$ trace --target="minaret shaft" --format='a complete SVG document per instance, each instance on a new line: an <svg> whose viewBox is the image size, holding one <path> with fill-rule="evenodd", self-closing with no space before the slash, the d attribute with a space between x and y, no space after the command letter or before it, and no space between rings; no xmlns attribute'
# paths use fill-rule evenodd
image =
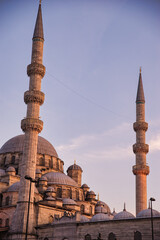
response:
<svg viewBox="0 0 160 240"><path fill-rule="evenodd" d="M26 233L26 227L27 215L29 192L30 186L30 182L24 178L28 174L31 178L35 179L36 163L37 155L38 133L40 133L43 128L43 122L39 119L40 107L44 101L44 93L41 92L41 80L44 76L45 72L45 68L42 64L43 54L43 41L44 43L43 34L43 30L41 10L41 5L39 5L39 8L35 28L33 38L32 51L31 64L27 68L27 73L30 78L29 86L29 90L24 93L24 100L27 105L27 111L26 118L21 121L21 127L25 134L22 162L21 165L21 175L19 193L18 201L14 217L17 220L12 224L11 229L12 234L18 232L22 234ZM34 183L32 183L30 203L30 210L28 230L28 234L34 235L34 229L36 222L34 211Z"/></svg>
<svg viewBox="0 0 160 240"><path fill-rule="evenodd" d="M136 164L137 165L133 166L133 172L135 176L136 174L136 214L137 214L141 211L147 208L147 180L146 178L149 173L149 168L146 163L146 154L148 153L149 149L148 145L146 143L145 134L148 128L148 123L145 122L145 102L143 88L141 73L141 71L139 77L139 82L138 86L136 104L136 121L133 126L134 129L136 133L136 144L133 145L133 152L135 153L136 157Z"/></svg>

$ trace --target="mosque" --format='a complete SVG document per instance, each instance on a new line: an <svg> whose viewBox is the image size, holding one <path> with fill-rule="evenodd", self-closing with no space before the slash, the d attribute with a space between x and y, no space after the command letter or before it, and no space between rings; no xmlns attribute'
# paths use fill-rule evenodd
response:
<svg viewBox="0 0 160 240"><path fill-rule="evenodd" d="M136 157L136 162L133 168L133 173L136 178L136 216L128 212L125 207L120 213L112 212L106 203L96 198L96 194L86 183L82 183L82 168L75 163L67 168L67 174L64 173L63 167L64 163L59 157L54 147L45 139L37 135L43 130L43 122L39 117L40 106L43 104L45 96L41 89L41 81L45 74L45 67L43 64L43 47L44 41L41 2L40 2L33 36L31 65L30 63L27 68L27 73L30 79L29 86L29 90L24 93L24 101L27 106L26 118L21 121L21 127L24 134L12 138L5 143L0 150L0 239L5 240L9 239L18 240L25 239L36 240L92 240L96 239L111 240L149 240L151 239L160 240L160 213L150 207L147 208L147 183L146 179L149 172L149 167L146 163L146 155L149 151L149 147L145 142L145 133L148 128L148 123L145 122L145 100L141 73L140 69L136 103L136 122L132 125L136 134L136 142L133 146L133 151ZM152 230L151 219L153 221L154 233Z"/></svg>

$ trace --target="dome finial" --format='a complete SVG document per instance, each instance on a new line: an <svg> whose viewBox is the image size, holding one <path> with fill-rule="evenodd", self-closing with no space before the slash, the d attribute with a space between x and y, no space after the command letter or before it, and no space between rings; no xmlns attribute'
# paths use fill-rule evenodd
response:
<svg viewBox="0 0 160 240"><path fill-rule="evenodd" d="M97 196L98 200L99 202L99 192Z"/></svg>
<svg viewBox="0 0 160 240"><path fill-rule="evenodd" d="M41 0L39 0L39 5L41 5Z"/></svg>
<svg viewBox="0 0 160 240"><path fill-rule="evenodd" d="M124 207L123 211L126 211L126 203L124 201Z"/></svg>
<svg viewBox="0 0 160 240"><path fill-rule="evenodd" d="M139 71L141 74L142 70L142 67L140 65L140 69Z"/></svg>
<svg viewBox="0 0 160 240"><path fill-rule="evenodd" d="M74 160L74 165L76 165L76 160Z"/></svg>

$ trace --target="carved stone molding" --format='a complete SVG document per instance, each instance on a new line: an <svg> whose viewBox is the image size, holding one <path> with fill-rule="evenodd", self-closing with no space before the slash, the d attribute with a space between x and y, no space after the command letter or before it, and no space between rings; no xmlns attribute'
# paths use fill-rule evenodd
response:
<svg viewBox="0 0 160 240"><path fill-rule="evenodd" d="M147 153L149 152L149 145L147 144L141 143L137 143L133 145L133 151L135 154L140 152Z"/></svg>
<svg viewBox="0 0 160 240"><path fill-rule="evenodd" d="M25 118L27 119L23 119L21 122L21 128L24 132L29 131L37 131L39 133L42 131L43 127L43 121L39 120L40 119L30 118Z"/></svg>
<svg viewBox="0 0 160 240"><path fill-rule="evenodd" d="M132 169L134 175L145 174L143 175L148 175L150 171L149 168L150 167L146 165L142 165L141 164L137 165L134 165Z"/></svg>
<svg viewBox="0 0 160 240"><path fill-rule="evenodd" d="M133 124L133 128L136 133L139 129L140 130L147 131L148 127L148 123L146 122L136 122Z"/></svg>
<svg viewBox="0 0 160 240"><path fill-rule="evenodd" d="M35 62L30 64L27 66L27 72L28 76L32 75L33 74L38 74L42 76L42 79L44 77L45 73L45 66L44 66L41 64Z"/></svg>
<svg viewBox="0 0 160 240"><path fill-rule="evenodd" d="M41 105L44 103L45 94L43 92L35 90L33 92L33 90L31 91L26 91L24 94L24 101L27 105L30 101L31 102L37 103Z"/></svg>

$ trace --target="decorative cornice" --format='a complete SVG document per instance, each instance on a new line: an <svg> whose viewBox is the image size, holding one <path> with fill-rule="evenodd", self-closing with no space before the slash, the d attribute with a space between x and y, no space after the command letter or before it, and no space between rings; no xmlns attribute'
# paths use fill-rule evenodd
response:
<svg viewBox="0 0 160 240"><path fill-rule="evenodd" d="M133 124L133 128L136 133L139 129L140 130L147 131L148 127L148 123L146 122L136 122Z"/></svg>
<svg viewBox="0 0 160 240"><path fill-rule="evenodd" d="M31 91L26 91L24 94L24 101L27 105L29 102L39 103L37 104L42 105L44 102L45 94L42 92L37 90L33 90Z"/></svg>
<svg viewBox="0 0 160 240"><path fill-rule="evenodd" d="M134 165L132 169L134 175L140 175L141 174L148 175L150 171L149 166L140 164L138 165Z"/></svg>
<svg viewBox="0 0 160 240"><path fill-rule="evenodd" d="M44 77L45 73L45 66L36 62L32 63L27 66L27 72L28 76L32 75L33 74L38 74L42 76L42 79Z"/></svg>
<svg viewBox="0 0 160 240"><path fill-rule="evenodd" d="M24 132L29 131L37 131L39 133L42 131L43 127L43 121L38 119L32 118L25 118L27 119L23 119L21 122L21 128Z"/></svg>
<svg viewBox="0 0 160 240"><path fill-rule="evenodd" d="M138 153L148 153L149 151L149 145L144 143L137 143L133 145L133 151L135 154Z"/></svg>

